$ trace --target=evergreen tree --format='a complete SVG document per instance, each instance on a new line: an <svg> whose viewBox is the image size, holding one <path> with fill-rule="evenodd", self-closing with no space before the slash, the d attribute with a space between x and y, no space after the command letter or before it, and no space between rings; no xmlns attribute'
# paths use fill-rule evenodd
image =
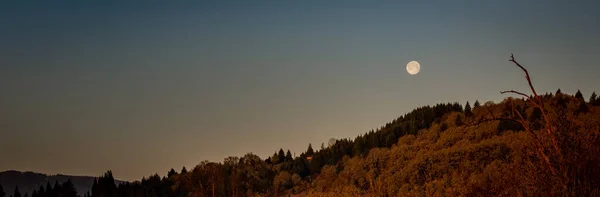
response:
<svg viewBox="0 0 600 197"><path fill-rule="evenodd" d="M55 180L55 182L54 186L52 190L51 196L54 197L54 196L58 196L59 193L61 189L60 183L59 185L58 180Z"/></svg>
<svg viewBox="0 0 600 197"><path fill-rule="evenodd" d="M172 168L171 168L167 174L167 177L170 178L178 173Z"/></svg>
<svg viewBox="0 0 600 197"><path fill-rule="evenodd" d="M52 196L52 191L53 189L49 181L47 181L46 188L44 195L45 196Z"/></svg>
<svg viewBox="0 0 600 197"><path fill-rule="evenodd" d="M97 197L95 196L106 197L115 197L118 193L114 178L112 174L112 171L107 171L103 176L99 177L97 183L92 186L92 196Z"/></svg>
<svg viewBox="0 0 600 197"><path fill-rule="evenodd" d="M480 104L478 100L476 100L474 104L473 108L477 108L480 107Z"/></svg>
<svg viewBox="0 0 600 197"><path fill-rule="evenodd" d="M292 155L290 150L288 148L286 155L286 161L292 161L293 159Z"/></svg>
<svg viewBox="0 0 600 197"><path fill-rule="evenodd" d="M92 196L92 194L98 193L101 192L96 190L99 190L98 185L97 179L95 178L92 185L91 190L91 194L88 196Z"/></svg>
<svg viewBox="0 0 600 197"><path fill-rule="evenodd" d="M284 153L283 149L280 148L279 152L278 153L278 158L280 163L285 161L285 151Z"/></svg>
<svg viewBox="0 0 600 197"><path fill-rule="evenodd" d="M589 102L589 103L593 105L595 104L597 100L597 96L595 92L593 92L590 97Z"/></svg>
<svg viewBox="0 0 600 197"><path fill-rule="evenodd" d="M575 95L575 98L578 99L584 100L582 99L584 99L582 93L580 91L579 89Z"/></svg>
<svg viewBox="0 0 600 197"><path fill-rule="evenodd" d="M2 185L0 185L0 197L5 197L6 195L6 191L5 193L4 189Z"/></svg>
<svg viewBox="0 0 600 197"><path fill-rule="evenodd" d="M308 156L312 156L314 153L314 151L311 144L309 142L308 150L307 148L306 155Z"/></svg>
<svg viewBox="0 0 600 197"><path fill-rule="evenodd" d="M474 114L472 114L472 110L470 105L468 101L465 106L464 112L466 117L470 117Z"/></svg>
<svg viewBox="0 0 600 197"><path fill-rule="evenodd" d="M77 192L76 189L74 185L70 179L67 180L67 181L63 183L59 192L59 196L71 197L75 197L77 196Z"/></svg>
<svg viewBox="0 0 600 197"><path fill-rule="evenodd" d="M39 189L37 191L38 196L43 197L47 196L45 194L45 190L43 186L44 185L40 185Z"/></svg>
<svg viewBox="0 0 600 197"><path fill-rule="evenodd" d="M280 158L279 160L279 156L277 152L275 152L270 158L270 162L273 164L277 164L281 163Z"/></svg>
<svg viewBox="0 0 600 197"><path fill-rule="evenodd" d="M13 197L21 197L21 193L19 192L19 188L20 187L16 186L14 192Z"/></svg>
<svg viewBox="0 0 600 197"><path fill-rule="evenodd" d="M184 174L188 172L185 166L183 168L182 166L181 174Z"/></svg>
<svg viewBox="0 0 600 197"><path fill-rule="evenodd" d="M556 91L555 95L559 96L557 95L562 94L562 92L560 88Z"/></svg>

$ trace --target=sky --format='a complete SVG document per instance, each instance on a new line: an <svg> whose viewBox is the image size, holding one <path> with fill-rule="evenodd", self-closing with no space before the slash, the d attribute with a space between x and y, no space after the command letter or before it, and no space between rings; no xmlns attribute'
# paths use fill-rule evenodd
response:
<svg viewBox="0 0 600 197"><path fill-rule="evenodd" d="M315 149L332 138L351 138L376 128L420 106L449 102L502 101L501 90L528 90L523 73L508 61L511 54L530 71L538 92L554 92L559 88L564 92L573 94L579 89L587 99L593 91L600 91L600 23L600 1L580 1L573 3L551 0L505 1L178 1L4 1L0 3L0 170L32 171L51 174L86 175L98 176L111 169L117 179L133 181L155 173L164 176L169 169L192 168L202 160L221 161L228 156L242 156L250 151L265 159L281 148L299 155L312 143ZM409 76L404 67L411 59L421 62L421 73Z"/></svg>

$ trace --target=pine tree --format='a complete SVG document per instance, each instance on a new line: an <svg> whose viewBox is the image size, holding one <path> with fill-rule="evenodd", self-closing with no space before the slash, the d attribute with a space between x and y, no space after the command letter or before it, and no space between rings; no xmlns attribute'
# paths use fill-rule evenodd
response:
<svg viewBox="0 0 600 197"><path fill-rule="evenodd" d="M71 180L69 178L67 181L62 184L61 189L59 192L61 195L58 196L75 197L77 196L77 192L75 187Z"/></svg>
<svg viewBox="0 0 600 197"><path fill-rule="evenodd" d="M37 192L38 194L38 196L43 197L47 196L45 194L45 190L43 186L44 185L40 185L40 187Z"/></svg>
<svg viewBox="0 0 600 197"><path fill-rule="evenodd" d="M277 152L275 152L270 158L270 162L273 164L277 164L281 163L280 158L279 160L279 156Z"/></svg>
<svg viewBox="0 0 600 197"><path fill-rule="evenodd" d="M307 148L306 155L308 156L312 156L314 153L314 151L311 144L309 142L308 150Z"/></svg>
<svg viewBox="0 0 600 197"><path fill-rule="evenodd" d="M559 94L563 94L562 93L561 89L558 89L555 94L556 95L558 96Z"/></svg>
<svg viewBox="0 0 600 197"><path fill-rule="evenodd" d="M286 161L292 161L293 159L292 155L290 150L288 148L286 155Z"/></svg>
<svg viewBox="0 0 600 197"><path fill-rule="evenodd" d="M21 193L19 192L19 188L20 187L16 186L14 192L13 197L21 197Z"/></svg>
<svg viewBox="0 0 600 197"><path fill-rule="evenodd" d="M0 185L0 197L5 197L6 195L6 191L5 193L4 189L2 185Z"/></svg>
<svg viewBox="0 0 600 197"><path fill-rule="evenodd" d="M480 104L478 100L476 100L474 104L473 108L477 108L480 107Z"/></svg>
<svg viewBox="0 0 600 197"><path fill-rule="evenodd" d="M96 178L95 178L92 185L91 189L91 193L90 196L92 196L94 194L98 194L100 192L98 186L98 182Z"/></svg>
<svg viewBox="0 0 600 197"><path fill-rule="evenodd" d="M582 93L580 91L579 89L575 95L575 98L578 99L584 100L582 99L584 99Z"/></svg>
<svg viewBox="0 0 600 197"><path fill-rule="evenodd" d="M589 102L590 104L594 105L597 101L597 96L595 92L593 92L590 97Z"/></svg>
<svg viewBox="0 0 600 197"><path fill-rule="evenodd" d="M52 191L53 189L49 181L47 181L46 188L44 196L52 196Z"/></svg>
<svg viewBox="0 0 600 197"><path fill-rule="evenodd" d="M167 177L170 178L178 173L172 168L171 168L167 174Z"/></svg>
<svg viewBox="0 0 600 197"><path fill-rule="evenodd" d="M61 189L60 183L59 185L58 180L56 180L54 186L52 190L51 196L58 196L59 193Z"/></svg>
<svg viewBox="0 0 600 197"><path fill-rule="evenodd" d="M182 166L181 174L186 174L188 172L185 166L183 168Z"/></svg>
<svg viewBox="0 0 600 197"><path fill-rule="evenodd" d="M465 106L464 112L466 117L470 117L474 114L472 114L472 110L470 105L468 101Z"/></svg>
<svg viewBox="0 0 600 197"><path fill-rule="evenodd" d="M280 149L277 156L278 156L279 161L280 163L285 161L285 151L284 153L283 149L280 148Z"/></svg>

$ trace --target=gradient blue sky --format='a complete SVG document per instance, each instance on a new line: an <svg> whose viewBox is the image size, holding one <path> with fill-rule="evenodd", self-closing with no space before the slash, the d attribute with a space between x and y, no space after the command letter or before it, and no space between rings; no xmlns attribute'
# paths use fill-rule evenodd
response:
<svg viewBox="0 0 600 197"><path fill-rule="evenodd" d="M600 3L593 1L498 1L284 1L51 1L35 1L3 1L0 5L0 170L28 170L52 174L99 175L110 168L118 179L133 180L155 173L163 175L171 168L192 167L203 160L220 161L227 156L241 156L249 151L265 157L282 147L299 154L311 143L316 148L329 139L353 137L383 125L419 106L450 102L501 100L500 89L528 90L522 73L508 61L510 52L531 71L534 82L541 92L553 92L559 88L572 94L580 88L586 99L600 82ZM422 72L412 77L404 69L409 60L420 61Z"/></svg>

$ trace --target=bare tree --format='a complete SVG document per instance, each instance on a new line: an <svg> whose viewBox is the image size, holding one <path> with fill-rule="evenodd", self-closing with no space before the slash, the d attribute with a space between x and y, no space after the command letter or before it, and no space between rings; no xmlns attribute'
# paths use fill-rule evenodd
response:
<svg viewBox="0 0 600 197"><path fill-rule="evenodd" d="M489 117L484 116L469 126L478 125L485 122L496 121L511 121L520 124L528 134L532 137L535 148L537 152L537 155L553 176L559 179L563 189L566 189L567 172L565 168L560 169L563 158L560 146L557 141L556 128L552 125L553 120L550 119L547 111L545 110L544 105L543 98L538 95L532 83L529 71L516 61L512 53L509 61L513 63L525 73L525 78L527 81L533 95L529 95L519 91L511 90L501 91L500 94L515 94L524 97L527 103L540 110L545 125L544 132L537 132L528 125L524 115L517 109L513 100L508 101L512 109L511 111L513 115L509 117L497 117L488 106L486 107L489 113ZM551 147L544 146L549 143Z"/></svg>

